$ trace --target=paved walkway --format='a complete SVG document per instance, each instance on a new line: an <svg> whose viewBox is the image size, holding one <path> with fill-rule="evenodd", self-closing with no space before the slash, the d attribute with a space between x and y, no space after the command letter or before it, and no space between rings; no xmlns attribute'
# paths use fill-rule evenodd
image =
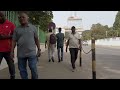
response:
<svg viewBox="0 0 120 90"><path fill-rule="evenodd" d="M82 55L83 60L82 61L82 67L79 66L79 56L76 63L76 68L78 69L74 72L71 71L70 55L68 51L67 54L65 51L64 54L64 61L59 63L58 62L57 56L57 52L56 50L55 57L55 62L48 62L48 56L47 49L45 52L44 45L42 45L42 46L44 50L42 51L44 51L39 59L38 66L39 79L92 79L92 69L91 71L92 67L91 58L91 53L87 55L85 54ZM0 70L0 79L9 79L9 77L8 68L7 68ZM15 63L16 71L16 79L21 79L20 76L18 69L17 63L16 65ZM97 78L101 78L102 77L100 73L97 73ZM31 74L29 69L28 67L29 78L29 80L31 76L30 76ZM96 70L100 70L99 66L95 67L98 69Z"/></svg>

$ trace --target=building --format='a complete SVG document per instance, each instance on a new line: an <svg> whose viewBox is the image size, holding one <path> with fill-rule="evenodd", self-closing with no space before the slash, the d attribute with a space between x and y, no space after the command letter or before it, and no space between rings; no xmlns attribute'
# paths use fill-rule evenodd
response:
<svg viewBox="0 0 120 90"><path fill-rule="evenodd" d="M82 22L82 18L78 18L80 17L76 16L76 12L74 12L74 16L72 16L68 17L67 22L67 26L64 27L65 31L65 35L66 35L71 32L71 27L74 26L76 27L76 31L81 35L84 30L83 27Z"/></svg>

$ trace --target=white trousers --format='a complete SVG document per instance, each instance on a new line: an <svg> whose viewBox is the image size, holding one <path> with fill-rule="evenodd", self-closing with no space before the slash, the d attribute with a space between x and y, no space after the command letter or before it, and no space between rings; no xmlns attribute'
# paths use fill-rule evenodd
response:
<svg viewBox="0 0 120 90"><path fill-rule="evenodd" d="M55 44L51 44L48 48L48 56L49 60L53 57L54 59L55 49Z"/></svg>

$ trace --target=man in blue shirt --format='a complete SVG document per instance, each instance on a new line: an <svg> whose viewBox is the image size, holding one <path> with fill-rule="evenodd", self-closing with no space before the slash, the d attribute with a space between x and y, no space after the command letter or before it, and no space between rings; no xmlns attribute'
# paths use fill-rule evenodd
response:
<svg viewBox="0 0 120 90"><path fill-rule="evenodd" d="M58 62L63 61L63 52L64 40L64 34L62 33L61 32L62 29L60 28L58 28L59 32L60 33L56 34L57 40L57 44L58 56ZM61 50L61 57L60 54L60 48Z"/></svg>

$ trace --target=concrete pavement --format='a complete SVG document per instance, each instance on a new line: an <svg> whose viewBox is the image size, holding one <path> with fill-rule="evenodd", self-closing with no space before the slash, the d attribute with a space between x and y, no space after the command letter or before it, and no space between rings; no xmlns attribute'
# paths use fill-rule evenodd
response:
<svg viewBox="0 0 120 90"><path fill-rule="evenodd" d="M56 49L55 56L55 62L48 62L48 53L46 49L45 51L44 45L41 45L41 48L43 52L40 58L39 59L38 66L37 64L38 69L39 79L92 79L92 63L91 52L88 54L86 54L82 53L82 67L79 66L79 56L78 57L77 61L76 62L76 67L78 69L74 72L71 71L71 67L70 58L69 49L67 53L66 53L64 49L64 61L59 63L58 64L57 51ZM112 73L111 70L111 69L113 65L112 64L112 62L111 63L110 59L112 60L112 57L114 56L108 57L109 61L109 63L106 61L104 60L108 59L106 57L108 56L107 54L111 55L112 52L110 52L108 53L109 50L112 51L115 49L112 49L108 48L110 49L99 47L97 47L96 50L96 55L97 53L96 58L97 59L96 66L96 78L99 79L103 79L107 78L105 79L114 78L118 78L120 77L114 75L119 75L119 73L116 69L116 71L112 69ZM8 68L7 68L0 70L0 79L9 79L9 75ZM18 69L17 64L15 64L16 68L16 79L20 79L20 77ZM85 46L83 47L86 52L90 50L90 47ZM29 78L30 80L31 74L29 68L28 67ZM116 48L113 54L117 55ZM110 67L108 69L107 65L108 66L107 64L111 65L112 65L112 66ZM109 76L109 72L111 76L110 78ZM118 74L115 73L117 72ZM79 53L77 54L79 55ZM104 65L105 63L106 65ZM106 68L104 67L106 66ZM114 58L115 60L115 57Z"/></svg>
<svg viewBox="0 0 120 90"><path fill-rule="evenodd" d="M39 79L92 79L92 69L91 56L90 58L91 54L90 52L89 55L83 54L82 55L83 60L82 61L82 67L79 66L79 55L77 60L76 63L76 68L77 68L75 72L72 72L71 69L70 57L69 50L68 50L67 54L64 49L64 61L63 61L59 63L58 60L57 55L57 51L56 49L55 56L55 62L48 62L48 53L46 49L45 51L44 45L41 45L41 47L43 50L43 52L40 58L39 57L39 61L37 67L38 67ZM7 68L0 70L0 79L9 79L9 75L8 68ZM16 79L21 79L20 76L17 64L15 64L16 70ZM29 80L31 76L30 76L31 74L29 68L27 67L28 68L29 78ZM97 73L97 78L98 78L102 77L100 73L98 75ZM100 66L96 67L96 68L100 68L98 67Z"/></svg>

